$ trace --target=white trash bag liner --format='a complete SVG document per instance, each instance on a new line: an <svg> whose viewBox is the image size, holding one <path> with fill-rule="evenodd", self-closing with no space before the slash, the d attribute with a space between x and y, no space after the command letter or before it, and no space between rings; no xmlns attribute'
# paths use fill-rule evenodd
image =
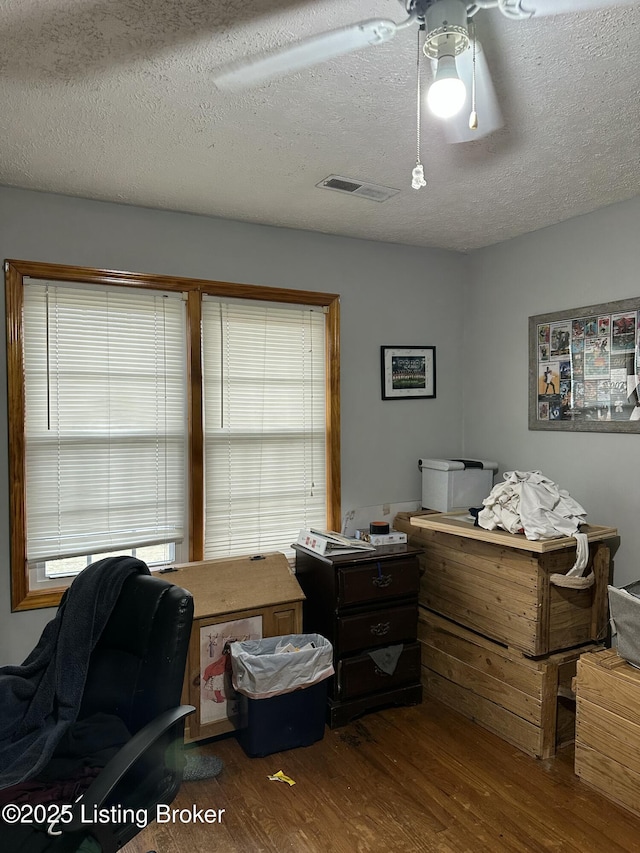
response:
<svg viewBox="0 0 640 853"><path fill-rule="evenodd" d="M230 648L233 687L241 694L253 699L262 699L289 693L300 688L312 686L334 674L332 644L320 634L299 635L289 635L231 643Z"/></svg>

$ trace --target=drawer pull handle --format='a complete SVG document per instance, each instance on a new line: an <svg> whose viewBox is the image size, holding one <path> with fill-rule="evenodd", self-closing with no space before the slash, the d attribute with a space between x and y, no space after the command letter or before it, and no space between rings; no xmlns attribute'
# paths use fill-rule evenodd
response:
<svg viewBox="0 0 640 853"><path fill-rule="evenodd" d="M388 587L391 583L393 578L392 575L383 575L380 562L376 563L377 572L378 572L377 576L372 578L373 585L379 588L384 588Z"/></svg>
<svg viewBox="0 0 640 853"><path fill-rule="evenodd" d="M391 673L384 672L383 670L376 666L374 668L374 672L376 676L383 677L390 677Z"/></svg>
<svg viewBox="0 0 640 853"><path fill-rule="evenodd" d="M389 632L390 628L390 622L381 622L370 626L370 632L375 636L383 636Z"/></svg>

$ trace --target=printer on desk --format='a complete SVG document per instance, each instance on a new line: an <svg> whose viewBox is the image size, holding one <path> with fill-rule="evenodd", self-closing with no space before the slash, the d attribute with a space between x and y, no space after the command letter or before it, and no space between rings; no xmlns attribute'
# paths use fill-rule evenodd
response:
<svg viewBox="0 0 640 853"><path fill-rule="evenodd" d="M422 458L418 460L418 468L422 473L422 508L446 512L461 510L467 510L472 507L482 506L482 502L489 494L493 486L494 475L499 465L493 461L460 459L432 459Z"/></svg>

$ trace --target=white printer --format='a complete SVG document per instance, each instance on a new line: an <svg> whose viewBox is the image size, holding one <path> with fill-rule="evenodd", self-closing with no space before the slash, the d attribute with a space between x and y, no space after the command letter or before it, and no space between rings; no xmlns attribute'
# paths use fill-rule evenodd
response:
<svg viewBox="0 0 640 853"><path fill-rule="evenodd" d="M482 506L482 502L489 494L493 486L494 475L499 465L493 461L460 459L431 459L422 458L417 462L422 475L422 508L446 512L466 509Z"/></svg>

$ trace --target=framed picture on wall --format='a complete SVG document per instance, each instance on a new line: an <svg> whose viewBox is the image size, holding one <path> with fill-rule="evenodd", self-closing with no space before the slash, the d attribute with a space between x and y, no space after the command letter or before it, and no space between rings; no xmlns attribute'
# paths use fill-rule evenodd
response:
<svg viewBox="0 0 640 853"><path fill-rule="evenodd" d="M640 432L640 297L529 317L529 429L540 430L619 432Z"/></svg>
<svg viewBox="0 0 640 853"><path fill-rule="evenodd" d="M381 346L381 367L382 399L403 399L436 398L436 371L435 346Z"/></svg>

